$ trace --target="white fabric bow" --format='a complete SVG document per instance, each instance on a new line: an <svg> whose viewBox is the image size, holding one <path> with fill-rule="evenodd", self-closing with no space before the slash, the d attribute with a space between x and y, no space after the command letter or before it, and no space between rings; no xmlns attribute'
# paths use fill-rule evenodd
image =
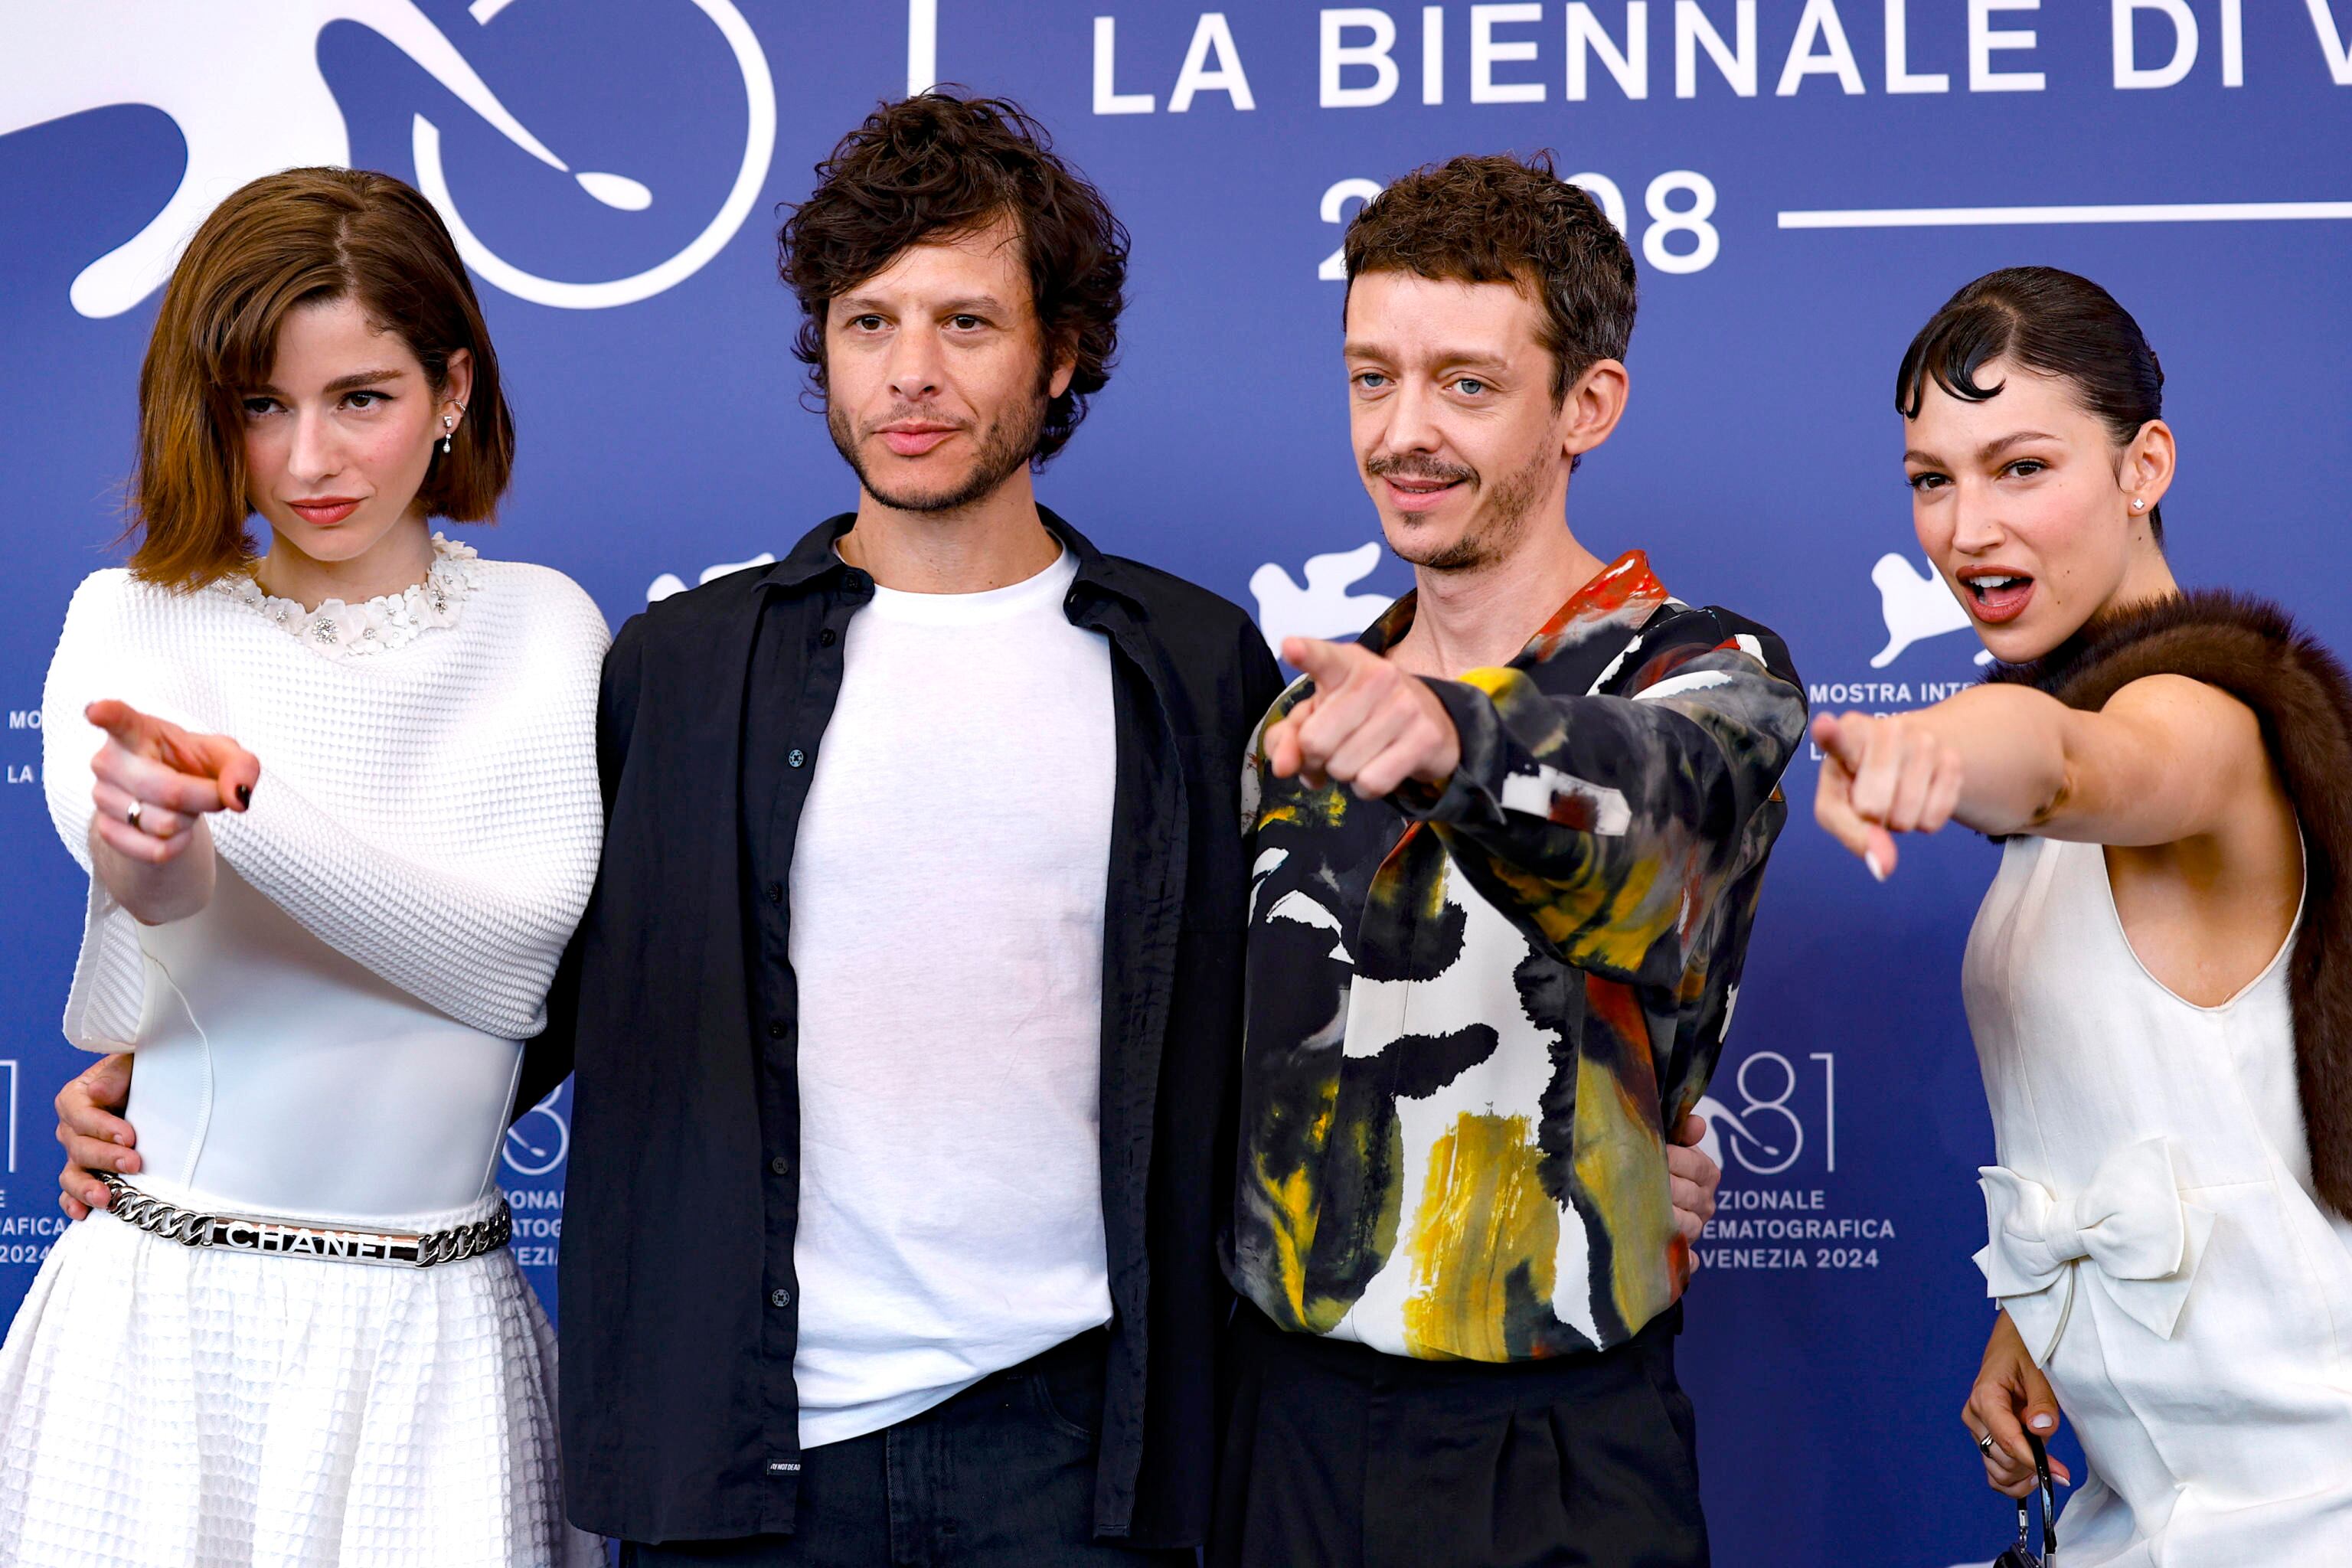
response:
<svg viewBox="0 0 2352 1568"><path fill-rule="evenodd" d="M2000 1300L2031 1345L2040 1342L2035 1363L2045 1365L2063 1333L2074 1302L2079 1264L2088 1263L2099 1286L2120 1310L2159 1338L2170 1338L2214 1222L2212 1213L2183 1201L2169 1143L2160 1136L2112 1152L2081 1192L2065 1198L2003 1166L1980 1167L1980 1184L1987 1204L1990 1242L1974 1258L1987 1278L1989 1294Z"/></svg>

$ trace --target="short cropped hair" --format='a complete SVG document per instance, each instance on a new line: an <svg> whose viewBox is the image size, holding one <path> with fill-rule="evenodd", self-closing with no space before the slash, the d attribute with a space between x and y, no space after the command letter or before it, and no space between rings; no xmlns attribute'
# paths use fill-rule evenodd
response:
<svg viewBox="0 0 2352 1568"><path fill-rule="evenodd" d="M779 235L779 270L804 313L793 347L820 395L826 392L825 323L831 301L882 271L912 245L954 238L1009 220L1020 235L1049 368L1061 357L1076 361L1068 389L1050 402L1031 461L1040 468L1062 448L1085 416L1089 397L1106 385L1115 362L1129 237L1095 186L1053 151L1049 134L1011 100L934 90L878 107L815 168L820 180L808 200L793 208Z"/></svg>
<svg viewBox="0 0 2352 1568"><path fill-rule="evenodd" d="M298 306L344 299L354 301L378 328L399 336L416 357L436 393L446 384L448 361L460 349L472 356L472 387L449 457L437 445L419 497L430 513L454 521L490 521L509 479L515 435L488 333L464 266L440 216L414 188L383 173L306 167L264 176L234 192L200 225L168 282L141 375L139 452L130 493L132 573L141 579L182 591L196 588L249 564L256 555L245 526L252 510L244 447L242 397L268 380L282 321Z"/></svg>
<svg viewBox="0 0 2352 1568"><path fill-rule="evenodd" d="M1554 359L1552 391L1556 404L1582 373L1601 359L1623 360L1635 320L1637 289L1634 262L1624 239L1589 193L1557 177L1550 153L1538 153L1526 161L1507 154L1464 155L1416 170L1390 185L1360 210L1344 235L1343 257L1349 285L1368 271L1400 271L1435 280L1515 284L1529 294L1542 310L1539 340Z"/></svg>

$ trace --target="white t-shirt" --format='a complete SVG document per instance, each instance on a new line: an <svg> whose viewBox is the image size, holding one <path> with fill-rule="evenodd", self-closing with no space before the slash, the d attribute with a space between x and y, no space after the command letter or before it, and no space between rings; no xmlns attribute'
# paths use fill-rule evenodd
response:
<svg viewBox="0 0 2352 1568"><path fill-rule="evenodd" d="M1099 1110L1102 936L1116 761L1109 649L1102 636L1072 626L1062 603L1077 568L1068 552L1030 580L983 594L925 595L883 589L848 623L841 694L818 749L791 869L791 954L799 992L802 1194L794 1255L802 1304L794 1369L803 1447L846 1440L906 1420L986 1376L1108 1321L1111 1314L1100 1198Z"/></svg>

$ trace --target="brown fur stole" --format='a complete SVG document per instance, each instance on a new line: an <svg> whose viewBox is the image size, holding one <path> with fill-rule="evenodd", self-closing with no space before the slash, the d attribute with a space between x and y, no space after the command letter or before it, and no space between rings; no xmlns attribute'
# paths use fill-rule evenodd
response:
<svg viewBox="0 0 2352 1568"><path fill-rule="evenodd" d="M2317 1195L2338 1215L2352 1216L2352 685L2336 657L2269 601L2223 590L2198 590L2096 621L2039 661L1991 667L1987 679L2035 686L2077 710L2097 710L2123 686L2149 675L2176 674L2213 686L2245 702L2255 713L2306 840L2306 884L2302 923L2290 961L2292 1010L2300 1094Z"/></svg>

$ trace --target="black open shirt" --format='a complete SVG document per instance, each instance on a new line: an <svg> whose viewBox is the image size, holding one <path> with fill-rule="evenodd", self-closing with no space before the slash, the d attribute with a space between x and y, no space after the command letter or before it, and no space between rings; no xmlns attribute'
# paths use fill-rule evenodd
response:
<svg viewBox="0 0 2352 1568"><path fill-rule="evenodd" d="M607 656L597 736L608 823L597 888L557 977L548 1032L532 1043L518 1105L526 1106L576 1068L572 1153L560 1273L562 1438L568 1514L580 1527L639 1542L726 1538L793 1530L800 1458L793 1361L798 1313L793 1256L798 1205L797 997L788 957L790 855L818 749L841 685L845 627L873 589L834 549L853 519L842 515L812 531L784 560L673 596L627 622ZM1213 1439L1213 1349L1229 1307L1213 1245L1230 1202L1233 1079L1239 1050L1246 877L1238 795L1248 734L1283 685L1276 663L1242 610L1175 577L1099 552L1050 511L1045 520L1079 563L1066 611L1111 643L1118 768L1105 919L1101 1085L1102 1194L1112 1305L1095 1523L1097 1536L1150 1548L1195 1545L1206 1528Z"/></svg>

